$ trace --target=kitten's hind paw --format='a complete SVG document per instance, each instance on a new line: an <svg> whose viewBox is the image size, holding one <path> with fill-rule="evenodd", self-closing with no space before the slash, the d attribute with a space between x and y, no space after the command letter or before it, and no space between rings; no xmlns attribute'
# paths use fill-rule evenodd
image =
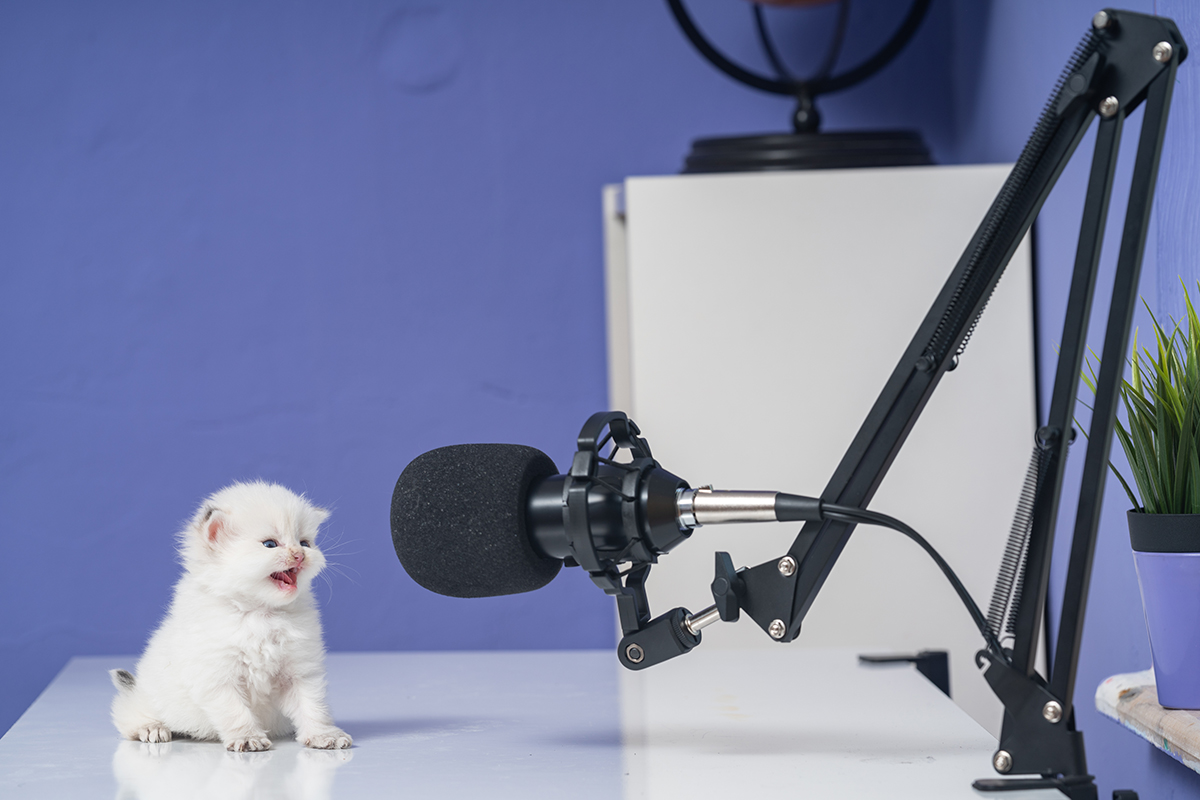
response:
<svg viewBox="0 0 1200 800"><path fill-rule="evenodd" d="M307 736L301 735L296 739L306 746L311 748L329 750L350 748L352 744L352 738L339 728L333 727Z"/></svg>
<svg viewBox="0 0 1200 800"><path fill-rule="evenodd" d="M241 737L228 740L224 742L227 750L237 752L251 752L264 751L271 748L271 740L264 734L254 734L247 737Z"/></svg>
<svg viewBox="0 0 1200 800"><path fill-rule="evenodd" d="M160 723L154 722L141 727L136 730L134 738L146 743L161 743L170 742L172 738L171 731Z"/></svg>

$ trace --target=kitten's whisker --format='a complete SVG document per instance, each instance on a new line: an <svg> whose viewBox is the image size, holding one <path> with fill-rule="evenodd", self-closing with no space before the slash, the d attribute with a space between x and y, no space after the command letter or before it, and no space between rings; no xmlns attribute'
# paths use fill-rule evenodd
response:
<svg viewBox="0 0 1200 800"><path fill-rule="evenodd" d="M343 552L342 548L359 543L360 540L347 540L339 538L331 541L327 544L323 542L319 545L320 550L327 554L339 554Z"/></svg>
<svg viewBox="0 0 1200 800"><path fill-rule="evenodd" d="M361 581L343 570L340 565L327 565L327 569L335 572L347 580L351 581L357 585L361 585ZM354 571L361 578L361 574L354 570Z"/></svg>
<svg viewBox="0 0 1200 800"><path fill-rule="evenodd" d="M332 556L348 556L358 555L365 551L361 551L363 550L353 551L333 550L322 548L322 551L327 557Z"/></svg>
<svg viewBox="0 0 1200 800"><path fill-rule="evenodd" d="M329 561L327 559L326 567L330 569L335 569L341 571L340 574L346 574L343 570L348 570L361 577L361 573L354 567L346 563Z"/></svg>
<svg viewBox="0 0 1200 800"><path fill-rule="evenodd" d="M328 592L327 599L330 603L332 601L333 595L334 590L332 580L323 572L319 574L324 580L328 588Z"/></svg>

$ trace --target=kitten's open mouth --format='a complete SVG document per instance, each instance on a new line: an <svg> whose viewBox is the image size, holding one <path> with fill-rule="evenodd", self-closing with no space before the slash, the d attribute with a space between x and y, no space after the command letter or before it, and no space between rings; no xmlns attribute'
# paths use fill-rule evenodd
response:
<svg viewBox="0 0 1200 800"><path fill-rule="evenodd" d="M270 577L281 590L287 591L294 590L297 584L298 568L294 567L285 571L272 573Z"/></svg>

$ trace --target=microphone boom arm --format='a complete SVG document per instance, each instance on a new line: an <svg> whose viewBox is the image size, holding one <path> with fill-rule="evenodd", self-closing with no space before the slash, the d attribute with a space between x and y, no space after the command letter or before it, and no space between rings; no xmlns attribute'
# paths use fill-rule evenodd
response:
<svg viewBox="0 0 1200 800"><path fill-rule="evenodd" d="M993 767L1001 774L1040 775L1036 778L975 781L975 789L1056 788L1071 798L1095 800L1098 791L1087 770L1082 735L1076 728L1072 701L1107 464L1154 190L1177 68L1187 58L1187 46L1172 20L1110 8L1096 14L1091 29L1078 46L1013 169L917 331L819 498L756 492L705 492L660 468L636 426L621 411L596 414L584 425L569 475L549 477L532 495L536 550L583 567L597 585L616 598L623 635L617 657L629 669L640 670L690 651L701 642L700 629L719 620L736 622L742 610L776 642L794 641L807 613L858 523L885 524L911 536L936 559L975 619L986 644L975 659L1006 711ZM1047 423L1036 430L1031 517L1021 522L1021 579L1000 583L987 619L946 563L916 532L899 522L866 509L942 377L955 368L1004 270L1095 117L1100 116ZM1076 434L1071 425L1122 127L1128 114L1145 105L1113 287L1056 644L1048 681L1036 672L1037 638L1042 625L1067 448ZM784 556L753 567L736 569L727 553L717 553L712 606L694 614L680 607L652 619L644 585L651 565L705 522L766 521L772 514L779 520L807 520ZM1014 637L1009 649L999 639L1004 624ZM617 462L618 449L629 450L631 461ZM599 451L610 441L615 449L606 459ZM596 514L594 527L588 506L608 509Z"/></svg>
<svg viewBox="0 0 1200 800"><path fill-rule="evenodd" d="M1081 734L1075 730L1072 696L1107 461L1164 132L1178 65L1187 57L1187 45L1171 20L1124 11L1098 12L1010 176L923 321L822 494L821 501L866 509L940 379L954 368L998 280L1094 118L1100 119L1049 415L1036 437L1042 469L1035 497L1024 582L1015 601L1015 640L1011 654L980 651L990 665L985 675L1005 706L1004 727L994 765L1001 773L1039 774L1069 796L1095 797L1096 788L1087 774ZM1050 558L1077 388L1123 119L1144 102L1145 109L1117 266L1068 571L1061 623L1049 686L1035 671L1037 636L1046 599ZM737 605L776 641L791 642L853 530L853 523L828 520L805 524L784 557L798 565L790 573L776 560L738 571ZM999 781L978 782L977 789L998 788Z"/></svg>

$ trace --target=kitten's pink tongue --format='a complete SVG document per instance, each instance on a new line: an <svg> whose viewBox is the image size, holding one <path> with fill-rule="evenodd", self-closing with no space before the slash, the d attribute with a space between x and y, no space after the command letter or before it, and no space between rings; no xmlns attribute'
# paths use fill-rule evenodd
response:
<svg viewBox="0 0 1200 800"><path fill-rule="evenodd" d="M272 573L270 577L275 581L277 585L281 590L288 591L296 588L296 582L297 570L295 568L280 572Z"/></svg>

